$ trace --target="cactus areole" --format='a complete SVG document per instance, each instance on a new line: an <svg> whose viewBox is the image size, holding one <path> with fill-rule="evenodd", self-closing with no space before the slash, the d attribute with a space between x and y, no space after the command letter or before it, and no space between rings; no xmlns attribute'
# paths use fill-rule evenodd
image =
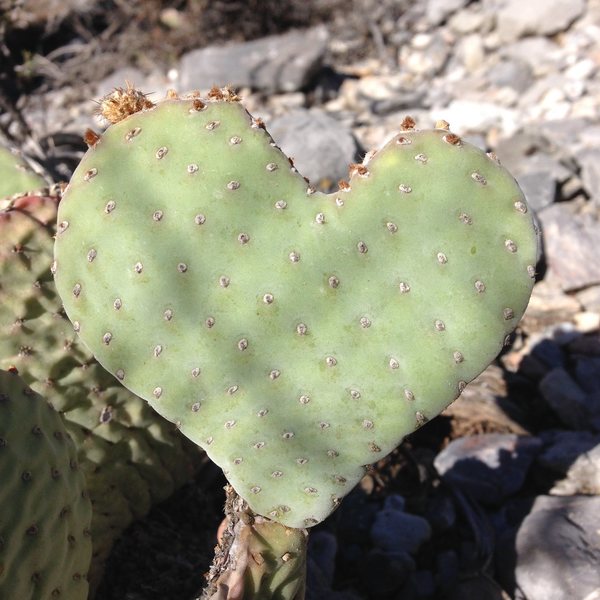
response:
<svg viewBox="0 0 600 600"><path fill-rule="evenodd" d="M421 132L406 118L402 132L350 171L350 181L329 195L314 191L274 143L260 122L252 118L232 94L213 92L208 99L171 97L112 124L103 136L87 136L94 142L75 172L59 208L54 268L57 287L76 331L98 360L132 391L142 397L208 453L255 512L292 527L309 527L326 518L361 478L367 465L385 456L408 434L442 411L495 358L526 308L535 278L536 237L531 213L515 180L495 159L449 132L445 123Z"/></svg>

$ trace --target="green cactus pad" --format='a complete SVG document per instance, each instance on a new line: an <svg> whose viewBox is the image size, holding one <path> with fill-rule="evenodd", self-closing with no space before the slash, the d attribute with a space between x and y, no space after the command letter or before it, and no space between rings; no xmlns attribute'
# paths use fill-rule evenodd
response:
<svg viewBox="0 0 600 600"><path fill-rule="evenodd" d="M22 378L64 414L66 426L77 448L79 461L94 508L92 523L93 559L90 571L90 582L92 591L100 581L103 566L114 541L132 521L147 514L152 505L162 501L191 478L202 457L202 453L140 399L121 386L118 381L101 367L78 339L63 311L52 277L51 268L58 199L54 196L20 196L8 209L0 210L0 368L17 367Z"/></svg>
<svg viewBox="0 0 600 600"><path fill-rule="evenodd" d="M0 198L27 191L38 190L46 187L46 183L43 178L32 171L24 160L14 151L0 145Z"/></svg>
<svg viewBox="0 0 600 600"><path fill-rule="evenodd" d="M33 599L63 598L67 600L85 600L88 596L87 574L92 554L90 527L92 511L91 503L86 493L84 477L78 467L76 449L59 414L40 396L31 390L17 374L0 370L0 598Z"/></svg>
<svg viewBox="0 0 600 600"><path fill-rule="evenodd" d="M364 466L385 456L409 433L442 411L497 354L526 307L535 276L536 238L531 217L517 183L494 159L444 130L405 131L353 172L350 187L329 195L313 192L262 128L237 102L169 100L113 125L79 165L61 204L55 253L57 287L76 330L106 369L204 448L255 511L292 527L310 526L324 519L363 476Z"/></svg>

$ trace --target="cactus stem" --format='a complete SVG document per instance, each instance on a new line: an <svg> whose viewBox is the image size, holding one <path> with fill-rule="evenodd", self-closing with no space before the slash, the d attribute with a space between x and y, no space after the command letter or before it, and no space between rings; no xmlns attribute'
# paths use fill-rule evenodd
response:
<svg viewBox="0 0 600 600"><path fill-rule="evenodd" d="M289 528L253 513L243 499L236 494L232 486L226 485L225 519L219 529L219 541L213 562L207 575L207 586L198 600L257 600L261 598L278 598L282 600L304 600L305 594L307 530ZM283 511L287 507L278 507Z"/></svg>

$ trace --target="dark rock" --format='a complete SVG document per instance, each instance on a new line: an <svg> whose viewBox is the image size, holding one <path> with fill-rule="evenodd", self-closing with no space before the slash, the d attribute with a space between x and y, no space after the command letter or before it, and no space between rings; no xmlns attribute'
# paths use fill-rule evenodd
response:
<svg viewBox="0 0 600 600"><path fill-rule="evenodd" d="M437 456L434 464L444 481L455 486L472 498L487 504L495 505L521 488L530 466L541 446L541 441L534 437L509 434L490 433L455 439Z"/></svg>
<svg viewBox="0 0 600 600"><path fill-rule="evenodd" d="M311 557L316 567L318 568L323 580L324 580L330 588L333 582L335 567L335 563L337 551L337 539L331 532L321 530L310 534L308 545L308 553Z"/></svg>
<svg viewBox="0 0 600 600"><path fill-rule="evenodd" d="M592 450L595 446L600 445L600 436L591 432L581 431L548 430L540 433L540 437L543 441L544 447L543 451L538 455L536 462L541 466L552 470L561 474L566 474L569 468L579 456Z"/></svg>
<svg viewBox="0 0 600 600"><path fill-rule="evenodd" d="M383 597L396 591L402 586L410 574L415 568L414 562L410 556L406 553L393 558L388 555L380 549L375 548L370 551L360 564L360 568L362 577L363 584L368 591L370 597Z"/></svg>
<svg viewBox="0 0 600 600"><path fill-rule="evenodd" d="M453 549L441 551L436 558L436 562L435 581L441 592L449 591L455 587L458 581L459 575L459 561L458 556Z"/></svg>
<svg viewBox="0 0 600 600"><path fill-rule="evenodd" d="M600 232L599 215L590 212L578 213L566 205L572 203L558 203L540 212L538 216L542 225L545 244L544 250L548 267L548 277L552 277L564 291L571 291L600 283L600 263L597 252L600 245Z"/></svg>
<svg viewBox="0 0 600 600"><path fill-rule="evenodd" d="M600 435L582 431L575 432L565 431L549 431L542 434L544 441L547 446L538 458L538 464L543 467L549 469L562 478L556 480L549 494L560 496L581 494L592 495L600 495Z"/></svg>
<svg viewBox="0 0 600 600"><path fill-rule="evenodd" d="M297 109L272 121L268 129L277 144L287 156L292 158L298 171L315 185L327 188L326 182L335 183L339 180L348 178L349 164L357 160L359 149L357 143L350 130L325 112L318 109L309 110Z"/></svg>
<svg viewBox="0 0 600 600"><path fill-rule="evenodd" d="M216 47L212 46L187 53L182 57L180 65L180 87L185 91L198 88L206 89L214 85L222 86L229 85L258 89L267 92L291 92L299 90L307 85L320 67L327 46L328 38L327 30L323 25L304 31L293 31L280 35L267 37L248 42Z"/></svg>
<svg viewBox="0 0 600 600"><path fill-rule="evenodd" d="M444 532L453 527L456 521L456 507L451 497L444 493L438 493L430 499L425 516L436 534Z"/></svg>
<svg viewBox="0 0 600 600"><path fill-rule="evenodd" d="M432 598L435 592L435 580L432 572L427 570L419 570L412 574L411 577L415 584L418 598Z"/></svg>
<svg viewBox="0 0 600 600"><path fill-rule="evenodd" d="M516 569L516 584L526 600L564 600L589 598L600 586L600 537L598 533L598 515L600 511L600 497L558 497L540 496L536 500L530 513L523 522L516 537L517 564Z"/></svg>
<svg viewBox="0 0 600 600"><path fill-rule="evenodd" d="M590 426L590 420L596 415L597 410L591 397L585 393L564 368L557 368L548 373L540 382L539 389L545 401L567 427L578 430L587 430Z"/></svg>
<svg viewBox="0 0 600 600"><path fill-rule="evenodd" d="M407 552L412 554L416 553L421 545L431 537L431 528L428 522L424 518L404 512L394 508L382 508L377 514L371 529L371 539L373 544L391 556L397 556Z"/></svg>
<svg viewBox="0 0 600 600"><path fill-rule="evenodd" d="M564 366L565 358L563 349L556 341L548 337L544 337L537 343L536 343L531 352L534 357L540 361L550 369L560 368Z"/></svg>
<svg viewBox="0 0 600 600"><path fill-rule="evenodd" d="M586 356L577 356L575 363L575 378L583 390L588 393L600 392L600 357Z"/></svg>

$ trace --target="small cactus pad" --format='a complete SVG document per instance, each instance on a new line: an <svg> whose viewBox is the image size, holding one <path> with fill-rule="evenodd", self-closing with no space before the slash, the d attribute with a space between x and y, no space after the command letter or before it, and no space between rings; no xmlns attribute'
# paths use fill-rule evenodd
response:
<svg viewBox="0 0 600 600"><path fill-rule="evenodd" d="M531 215L516 181L492 158L444 129L416 131L409 127L361 165L352 165L350 181L330 196L313 191L263 129L236 101L170 99L112 125L79 164L59 209L55 280L68 315L85 343L108 370L205 449L254 511L292 527L310 526L324 519L363 476L364 466L385 456L408 434L445 408L492 361L525 310L535 277L536 239Z"/></svg>
<svg viewBox="0 0 600 600"><path fill-rule="evenodd" d="M69 437L60 415L40 396L31 390L16 373L0 370L0 598L85 600L88 596L87 574L92 554L90 527L92 510L90 501L85 492L83 475L78 469L75 446Z"/></svg>
<svg viewBox="0 0 600 600"><path fill-rule="evenodd" d="M26 191L37 190L46 187L44 179L31 170L23 159L14 151L0 145L0 198Z"/></svg>

